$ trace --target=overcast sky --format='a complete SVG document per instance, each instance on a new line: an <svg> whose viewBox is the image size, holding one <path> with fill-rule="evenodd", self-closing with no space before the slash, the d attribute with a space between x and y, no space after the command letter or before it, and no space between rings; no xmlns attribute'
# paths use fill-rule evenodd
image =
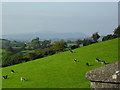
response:
<svg viewBox="0 0 120 90"><path fill-rule="evenodd" d="M2 26L3 34L11 34L28 33L37 32L41 33L46 32L58 32L62 33L67 32L81 32L90 35L95 32L99 32L101 34L107 34L112 33L113 30L117 27L118 23L118 3L116 2L92 2L68 2L45 2L46 3L40 2L35 2L37 3L31 2L23 2L9 3L7 2L2 4Z"/></svg>

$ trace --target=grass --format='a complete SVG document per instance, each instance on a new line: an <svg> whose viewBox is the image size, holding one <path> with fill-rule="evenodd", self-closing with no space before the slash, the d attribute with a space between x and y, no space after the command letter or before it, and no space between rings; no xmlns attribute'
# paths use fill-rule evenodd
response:
<svg viewBox="0 0 120 90"><path fill-rule="evenodd" d="M63 52L50 56L32 61L27 62L20 64L15 65L3 68L2 69L2 73L3 75L7 75L9 76L7 80L3 79L2 84L3 88L90 88L90 84L88 80L87 81L85 75L87 71L103 66L101 63L95 62L95 59L96 57L109 63L113 63L113 62L117 61L118 57L118 39L114 39L112 40L106 41L86 46L73 50L76 53L70 53L69 51L65 52ZM20 81L20 77L24 77L28 80L26 81ZM94 66L91 66L89 67L84 64L87 62ZM76 63L73 62L74 57L75 58L80 61ZM12 69L16 71L16 73L10 73L10 69L11 71Z"/></svg>
<svg viewBox="0 0 120 90"><path fill-rule="evenodd" d="M35 51L33 50L24 50L22 51L21 51L15 54L21 55L20 54L22 55L26 53L31 53Z"/></svg>
<svg viewBox="0 0 120 90"><path fill-rule="evenodd" d="M68 43L67 46L70 47L68 46L76 45L76 43Z"/></svg>

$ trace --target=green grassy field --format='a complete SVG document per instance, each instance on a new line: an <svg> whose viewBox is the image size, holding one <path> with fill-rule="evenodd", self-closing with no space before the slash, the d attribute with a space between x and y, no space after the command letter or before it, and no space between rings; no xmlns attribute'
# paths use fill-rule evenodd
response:
<svg viewBox="0 0 120 90"><path fill-rule="evenodd" d="M21 54L22 55L26 53L31 53L35 51L33 50L25 50L21 51L15 54Z"/></svg>
<svg viewBox="0 0 120 90"><path fill-rule="evenodd" d="M95 62L95 59L96 57L109 63L113 63L113 62L117 61L118 55L118 39L114 39L112 40L106 41L86 46L74 50L73 49L74 53L70 53L69 51L65 52L63 52L50 56L32 61L27 62L20 64L15 65L3 68L2 71L2 75L8 75L8 79L3 79L2 84L3 88L89 88L90 86L90 84L88 80L87 81L85 75L87 71L103 66L101 63L97 62ZM22 81L21 82L20 77L24 77L28 80L26 81ZM94 66L89 66L89 67L84 64L87 62ZM72 61L75 58L80 61L76 63ZM16 71L15 73L10 73L10 69L11 71L12 69Z"/></svg>

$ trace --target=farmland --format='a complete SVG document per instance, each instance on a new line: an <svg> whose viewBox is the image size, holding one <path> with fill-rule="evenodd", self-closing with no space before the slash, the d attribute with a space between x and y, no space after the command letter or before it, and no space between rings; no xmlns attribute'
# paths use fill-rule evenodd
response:
<svg viewBox="0 0 120 90"><path fill-rule="evenodd" d="M100 58L98 59L104 60L109 63L113 63L113 62L117 61L118 57L118 38L116 39L101 42L94 44L93 44L79 48L73 50L74 53L70 53L69 51L64 52L60 52L56 54L46 57L23 63L10 66L3 68L2 69L2 75L8 75L8 79L3 79L2 87L5 88L90 88L90 84L88 80L87 81L85 75L87 71L103 66L101 63L97 62L95 62L95 58ZM24 77L28 80L22 82L21 80L20 82L20 77ZM75 58L80 62L76 62L76 63L72 60ZM86 62L87 62L93 66L86 66ZM15 70L15 73L10 73L10 70L13 70L11 69Z"/></svg>

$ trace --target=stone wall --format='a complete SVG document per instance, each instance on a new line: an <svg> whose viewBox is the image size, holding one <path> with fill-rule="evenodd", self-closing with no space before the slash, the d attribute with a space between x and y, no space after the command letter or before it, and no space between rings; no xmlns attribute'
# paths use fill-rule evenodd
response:
<svg viewBox="0 0 120 90"><path fill-rule="evenodd" d="M120 61L118 61L112 64L109 64L104 66L90 71L86 73L86 79L90 81L91 85L91 88L95 90L99 90L99 88L117 88L118 89L119 88L120 90L120 70L118 66L119 66L120 62Z"/></svg>

